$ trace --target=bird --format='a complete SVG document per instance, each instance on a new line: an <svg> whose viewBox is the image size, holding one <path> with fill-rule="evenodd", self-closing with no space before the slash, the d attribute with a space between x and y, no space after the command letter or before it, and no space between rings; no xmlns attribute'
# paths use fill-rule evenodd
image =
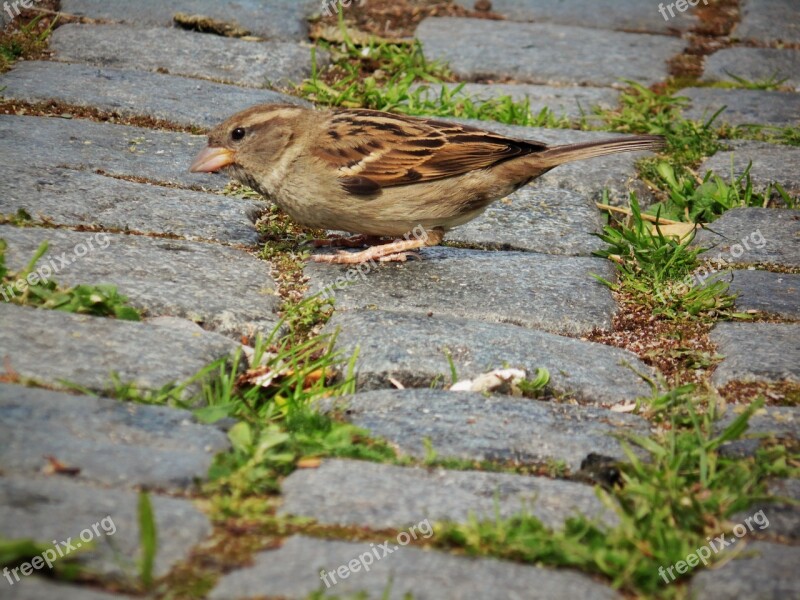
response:
<svg viewBox="0 0 800 600"><path fill-rule="evenodd" d="M638 135L581 143L551 146L539 141L516 139L459 123L365 109L318 109L286 104L262 104L234 114L209 132L207 145L190 166L191 173L227 172L230 176L275 203L298 224L314 228L343 231L369 238L393 238L393 242L376 245L361 251L312 255L312 261L339 264L356 264L374 261L404 261L413 250L440 244L448 231L480 216L492 202L505 197L561 164L615 153L664 149L662 136Z"/></svg>

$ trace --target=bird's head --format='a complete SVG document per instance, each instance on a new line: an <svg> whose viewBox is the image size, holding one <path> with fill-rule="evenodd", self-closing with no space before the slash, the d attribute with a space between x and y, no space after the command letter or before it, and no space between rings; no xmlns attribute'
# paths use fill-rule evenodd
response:
<svg viewBox="0 0 800 600"><path fill-rule="evenodd" d="M239 179L257 177L258 173L268 169L277 162L294 140L298 130L299 122L309 110L288 104L267 104L253 107L237 113L213 129L208 136L208 146L200 152L190 167L192 173L209 173L232 167L232 175Z"/></svg>

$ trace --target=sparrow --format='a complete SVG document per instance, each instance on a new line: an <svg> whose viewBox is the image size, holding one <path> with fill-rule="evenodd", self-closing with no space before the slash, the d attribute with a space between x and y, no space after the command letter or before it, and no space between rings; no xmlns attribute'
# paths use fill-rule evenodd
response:
<svg viewBox="0 0 800 600"><path fill-rule="evenodd" d="M246 109L230 117L208 133L208 144L191 165L190 172L207 173L226 170L232 177L273 201L298 224L315 228L344 231L371 237L398 239L360 252L314 255L313 261L346 264L379 261L405 260L409 251L440 244L446 232L481 215L490 203L507 196L562 163L625 152L663 149L665 140L661 136L640 135L576 144L549 146L539 141L515 139L480 129L454 123L364 109L318 110L283 104L265 104Z"/></svg>

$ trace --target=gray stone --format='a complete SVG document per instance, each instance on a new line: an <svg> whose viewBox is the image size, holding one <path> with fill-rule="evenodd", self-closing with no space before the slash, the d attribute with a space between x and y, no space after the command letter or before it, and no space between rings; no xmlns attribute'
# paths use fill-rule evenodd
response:
<svg viewBox="0 0 800 600"><path fill-rule="evenodd" d="M561 165L536 179L533 185L567 189L575 192L594 202L608 201L613 204L628 206L630 192L635 191L641 202L646 203L652 198L652 193L647 186L637 180L636 162L642 158L652 156L652 153L642 152L623 153ZM625 135L603 132L581 131L515 126L491 122L466 119L440 119L456 122L490 131L513 138L534 140L551 145L569 144L612 139L623 139ZM608 198L603 197L607 191Z"/></svg>
<svg viewBox="0 0 800 600"><path fill-rule="evenodd" d="M731 141L732 151L719 151L703 163L700 168L701 175L710 170L728 183L733 178L740 179L752 162L750 177L754 190L763 193L767 187L778 182L788 194L797 203L800 199L800 148L796 147L751 141ZM773 190L771 195L773 199L780 200L779 194Z"/></svg>
<svg viewBox="0 0 800 600"><path fill-rule="evenodd" d="M770 126L786 126L797 125L800 108L800 95L790 92L737 89L699 88L687 88L677 91L675 96L689 98L689 106L682 111L684 118L706 122L720 109L724 108L714 122L716 124L727 123L733 125L743 125L750 124Z"/></svg>
<svg viewBox="0 0 800 600"><path fill-rule="evenodd" d="M792 478L788 479L773 479L768 482L767 489L768 493L772 496L777 496L783 498L787 498L800 501L800 479L796 478Z"/></svg>
<svg viewBox="0 0 800 600"><path fill-rule="evenodd" d="M753 310L792 319L800 319L800 274L775 273L762 270L736 270L721 274L720 279L729 283L729 292L736 295L736 308L740 311L748 311Z"/></svg>
<svg viewBox="0 0 800 600"><path fill-rule="evenodd" d="M100 19L118 21L132 24L172 26L174 15L179 12L204 16L236 25L249 31L254 35L270 39L306 39L308 30L306 20L319 6L318 0L178 0L167 3L160 0L138 0L134 2L108 2L104 0L62 0L61 10L66 13Z"/></svg>
<svg viewBox="0 0 800 600"><path fill-rule="evenodd" d="M178 316L202 323L204 327L240 339L242 335L270 334L279 321L277 313L281 303L269 264L240 250L205 243L116 234L74 232L62 230L0 226L0 237L8 243L7 264L13 270L22 270L43 241L50 244L48 253L39 263L40 269L48 265L52 267L50 277L63 286L86 284L112 284L136 306L151 316ZM65 257L68 262L65 266L57 257ZM40 271L43 278L48 273Z"/></svg>
<svg viewBox="0 0 800 600"><path fill-rule="evenodd" d="M765 406L757 411L749 420L746 435L769 435L780 438L800 438L800 408L793 407ZM746 405L733 405L728 407L727 412L715 423L714 430L719 433L732 424L734 420L744 412L747 407Z"/></svg>
<svg viewBox="0 0 800 600"><path fill-rule="evenodd" d="M729 520L735 523L741 523L751 516L751 522L757 517L762 524L766 518L769 524L765 526L755 525L756 531L760 536L781 541L789 540L794 543L800 542L800 479L795 478L791 479L775 479L768 482L767 491L771 499L759 502L745 510L731 516ZM763 517L755 514L763 510Z"/></svg>
<svg viewBox="0 0 800 600"><path fill-rule="evenodd" d="M615 86L627 78L649 86L668 77L667 60L685 49L685 42L677 38L645 34L614 32L578 27L536 23L524 23L448 17L425 19L415 33L424 46L426 58L447 61L455 74L467 80L508 78L521 82L555 85L564 84L583 84L599 86Z"/></svg>
<svg viewBox="0 0 800 600"><path fill-rule="evenodd" d="M0 162L0 179L3 183L3 193L0 197L0 213L11 215L22 209L36 221L42 221L55 225L100 227L107 230L129 231L146 234L172 235L190 239L256 246L260 239L252 221L267 210L267 204L218 195L126 181L100 175L88 171L4 164Z"/></svg>
<svg viewBox="0 0 800 600"><path fill-rule="evenodd" d="M282 86L300 82L311 73L311 53L308 47L292 42L255 42L175 29L130 27L122 25L93 25L67 24L55 30L50 41L50 48L56 52L55 59L67 62L87 63L101 67L167 72L171 74L257 87ZM319 56L319 64L324 66L326 62L324 53Z"/></svg>
<svg viewBox="0 0 800 600"><path fill-rule="evenodd" d="M787 80L780 85L795 87L796 91L800 91L800 50L765 48L735 47L720 50L706 58L702 80L714 82L722 81L735 82L735 77L743 78L750 81Z"/></svg>
<svg viewBox="0 0 800 600"><path fill-rule="evenodd" d="M391 378L408 387L429 387L435 382L449 381L451 371L447 353L451 356L459 378L466 379L499 367L523 368L531 374L538 368L547 368L551 376L551 389L557 393L571 395L588 402L611 404L650 395L649 387L634 371L653 377L653 372L631 353L615 348L514 326L455 319L436 318L379 311L353 311L336 313L325 329L327 333L339 331L336 348L348 356L359 350L355 371L360 391L392 387Z"/></svg>
<svg viewBox="0 0 800 600"><path fill-rule="evenodd" d="M68 466L80 470L74 479L111 486L135 488L142 486L177 492L192 488L197 480L205 480L214 455L229 448L227 437L217 428L196 423L190 412L155 406L146 406L87 396L75 396L51 391L0 384L0 436L4 440L0 450L0 469L5 474L34 475L48 465L47 456L51 456Z"/></svg>
<svg viewBox="0 0 800 600"><path fill-rule="evenodd" d="M649 430L647 422L639 417L596 408L502 396L485 397L480 394L419 389L415 390L383 390L365 393L325 403L325 410L336 409L346 420L371 431L374 435L390 441L405 453L418 458L425 458L426 451L424 440L428 439L439 458L453 458L484 461L545 464L551 461L563 461L573 473L580 470L582 461L591 453L622 460L625 456L615 435L633 434L647 437Z"/></svg>
<svg viewBox="0 0 800 600"><path fill-rule="evenodd" d="M53 100L77 106L95 108L128 117L146 117L162 119L176 125L208 129L218 124L235 112L260 103L280 103L307 104L302 100L272 91L234 86L158 73L45 61L18 63L15 69L0 78L0 85L7 87L2 93L6 98L30 102L44 102Z"/></svg>
<svg viewBox="0 0 800 600"><path fill-rule="evenodd" d="M746 0L743 5L741 22L732 33L735 38L746 40L754 40L762 42L772 42L779 41L789 43L795 43L800 42L800 8L795 0Z"/></svg>
<svg viewBox="0 0 800 600"><path fill-rule="evenodd" d="M520 250L545 254L575 256L589 256L605 247L605 243L593 234L601 232L603 227L601 215L594 202L585 196L574 191L536 184L522 188L507 198L495 202L489 206L484 214L464 225L458 227L447 234L447 241L460 242L489 249Z"/></svg>
<svg viewBox="0 0 800 600"><path fill-rule="evenodd" d="M283 501L279 514L309 517L324 525L355 526L377 529L400 528L418 523L424 520L465 522L472 516L484 520L500 516L506 518L524 511L540 519L547 528L561 529L566 519L581 514L611 526L617 522L616 514L601 503L591 486L562 480L503 473L468 471L431 470L349 460L325 460L319 468L297 470L282 482Z"/></svg>
<svg viewBox="0 0 800 600"><path fill-rule="evenodd" d="M175 331L154 325L30 308L0 303L0 359L7 360L8 367L21 376L54 388L64 388L66 381L97 392L113 391L112 373L117 373L121 382L130 382L142 390L158 390L174 382L186 382L213 361L233 355L239 345L216 333L191 334ZM197 389L197 383L188 387L188 393Z"/></svg>
<svg viewBox="0 0 800 600"><path fill-rule="evenodd" d="M684 12L674 9L671 16L665 5L663 13L659 12L659 5L639 0L572 0L568 2L554 2L550 0L492 0L492 12L499 14L512 21L525 21L563 25L573 25L593 28L613 30L658 33L667 33L675 31L687 31L697 24L698 20L691 10ZM475 0L459 0L458 4L470 9L474 8Z"/></svg>
<svg viewBox="0 0 800 600"><path fill-rule="evenodd" d="M732 323L725 322L716 324L710 335L711 339L718 347L718 352L726 357L718 367L711 379L715 385L721 386L733 381L757 381L776 382L789 381L796 382L800 381L800 324L764 323Z"/></svg>
<svg viewBox="0 0 800 600"><path fill-rule="evenodd" d="M531 112L535 115L548 108L555 116L578 120L584 116L590 118L595 107L610 109L617 107L619 92L611 89L580 86L559 87L553 86L517 84L491 84L467 83L465 84L453 84L414 86L426 88L420 93L422 98L437 100L443 87L453 90L458 86L464 86L453 98L467 97L479 104L499 97L510 96L516 103L528 99Z"/></svg>
<svg viewBox="0 0 800 600"><path fill-rule="evenodd" d="M712 262L715 267L725 267L729 265L754 264L761 263L792 267L800 266L800 247L797 242L800 235L800 210L758 208L738 208L727 211L707 228L698 232L693 244L708 249L701 257Z"/></svg>
<svg viewBox="0 0 800 600"><path fill-rule="evenodd" d="M75 558L79 557L88 570L104 577L125 580L137 572L137 564L141 554L139 543L139 520L137 516L138 492L96 488L60 477L34 479L13 476L0 478L0 536L9 539L29 539L45 543L71 539L76 548ZM207 538L212 530L209 520L187 500L156 496L150 496L157 529L158 543L153 575L163 576L178 562L188 557L193 546ZM87 538L95 544L91 550L82 548ZM97 536L91 526L97 525ZM79 537L84 532L84 541Z"/></svg>
<svg viewBox="0 0 800 600"><path fill-rule="evenodd" d="M727 442L720 447L720 454L733 457L744 457L755 456L756 452L760 446L760 441L765 437L773 437L783 439L800 439L800 408L793 407L765 406L749 418L747 432L739 439ZM721 434L746 408L748 404L736 404L728 407L727 412L714 425L715 434Z"/></svg>
<svg viewBox="0 0 800 600"><path fill-rule="evenodd" d="M130 177L195 189L223 190L230 179L225 174L207 175L192 174L187 171L193 159L207 144L207 138L203 136L95 122L81 119L71 119L0 115L0 137L4 142L0 147L0 164L12 166L61 167L102 172L115 177Z"/></svg>
<svg viewBox="0 0 800 600"><path fill-rule="evenodd" d="M40 577L31 576L15 584L4 596L9 600L46 600L54 598L61 600L118 600L133 599L131 596L103 592L84 586L49 581Z"/></svg>
<svg viewBox="0 0 800 600"><path fill-rule="evenodd" d="M210 595L211 600L238 600L270 596L298 600L308 598L311 593L327 590L319 572L323 569L328 572L329 593L337 595L363 592L370 598L430 600L454 600L468 598L503 600L522 598L533 600L554 600L564 598L608 599L619 597L611 589L578 572L562 569L550 569L490 559L475 559L409 547L400 548L369 566L369 572L359 566L343 580L334 573L338 567L362 556L365 563L369 562L365 555L385 552L375 544L323 540L302 536L292 536L277 549L257 554L252 565L224 576Z"/></svg>
<svg viewBox="0 0 800 600"><path fill-rule="evenodd" d="M694 577L689 586L690 598L714 598L714 600L737 600L744 598L763 600L775 600L800 597L800 579L797 575L797 566L800 562L800 546L792 546L756 541L746 545L737 558L714 569L703 570ZM735 544L733 552L739 552L741 544Z"/></svg>
<svg viewBox="0 0 800 600"><path fill-rule="evenodd" d="M617 307L609 289L592 278L592 273L613 280L615 276L613 266L603 259L446 248L423 249L419 260L412 259L405 263L366 263L359 268L310 262L304 272L309 279L309 292L335 296L337 308L344 310L375 307L385 310L465 318L498 323L509 323L553 332L579 335L588 333L595 328L609 329Z"/></svg>

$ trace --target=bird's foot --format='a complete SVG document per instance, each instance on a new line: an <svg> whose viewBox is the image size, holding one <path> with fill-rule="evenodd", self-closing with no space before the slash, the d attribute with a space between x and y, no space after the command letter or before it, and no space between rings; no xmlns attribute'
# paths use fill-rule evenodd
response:
<svg viewBox="0 0 800 600"><path fill-rule="evenodd" d="M421 255L415 251L410 252L403 252L392 254L379 258L378 262L384 263L393 262L406 262L410 259L422 259Z"/></svg>
<svg viewBox="0 0 800 600"><path fill-rule="evenodd" d="M404 262L409 258L416 255L409 253L426 245L424 240L399 240L391 243L375 246L359 252L351 252L341 251L335 254L312 255L311 260L315 262L334 264L361 264L367 262Z"/></svg>

